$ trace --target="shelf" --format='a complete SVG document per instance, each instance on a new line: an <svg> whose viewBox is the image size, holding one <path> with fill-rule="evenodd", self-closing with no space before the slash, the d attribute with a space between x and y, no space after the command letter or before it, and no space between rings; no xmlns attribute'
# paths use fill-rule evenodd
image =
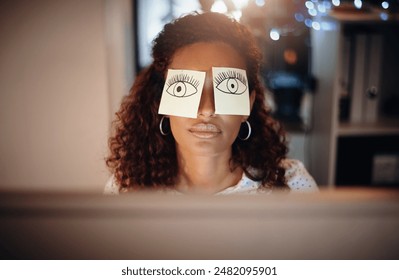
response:
<svg viewBox="0 0 399 280"><path fill-rule="evenodd" d="M333 10L326 19L336 23L336 28L322 28L318 30L311 30L312 42L312 73L318 81L316 90L313 96L313 108L312 129L309 134L309 143L310 166L309 170L320 185L348 184L353 185L361 181L370 186L373 182L374 155L379 154L399 154L399 116L397 116L396 96L398 65L398 56L399 42L397 34L399 21L398 13L383 14L372 9L356 10ZM375 85L381 94L377 102L373 102L362 94ZM347 103L340 102L342 93L347 93L351 101ZM342 170L355 179L350 182L344 173L337 172ZM345 117L348 121L339 121ZM348 144L346 149L344 143Z"/></svg>
<svg viewBox="0 0 399 280"><path fill-rule="evenodd" d="M399 14L390 12L389 11L377 8L359 9L354 8L354 6L350 5L353 8L347 9L334 9L330 11L329 15L333 18L339 21L348 23L353 22L353 23L360 22L371 22L378 23L378 22L382 23L392 21L399 21Z"/></svg>
<svg viewBox="0 0 399 280"><path fill-rule="evenodd" d="M347 122L341 123L339 125L337 134L340 136L367 136L374 135L372 136L385 135L394 135L399 134L399 119L386 119L375 123L360 123L356 124Z"/></svg>

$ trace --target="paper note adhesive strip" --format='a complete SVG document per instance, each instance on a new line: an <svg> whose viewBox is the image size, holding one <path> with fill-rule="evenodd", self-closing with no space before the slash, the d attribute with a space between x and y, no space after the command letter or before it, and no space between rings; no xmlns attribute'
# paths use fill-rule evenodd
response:
<svg viewBox="0 0 399 280"><path fill-rule="evenodd" d="M163 90L158 114L178 116L192 118L196 118L203 88L205 80L206 73L201 71L185 70L179 70L169 69L168 72Z"/></svg>

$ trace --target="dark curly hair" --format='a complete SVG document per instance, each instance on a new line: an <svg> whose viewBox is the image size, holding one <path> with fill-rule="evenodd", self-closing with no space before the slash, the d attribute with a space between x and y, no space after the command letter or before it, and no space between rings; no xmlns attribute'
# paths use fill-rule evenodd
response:
<svg viewBox="0 0 399 280"><path fill-rule="evenodd" d="M159 126L162 116L157 113L165 80L165 74L175 52L182 47L199 42L223 42L234 48L245 60L250 93L254 91L256 96L251 113L248 119L252 127L252 135L247 141L235 140L232 146L232 161L235 166L241 166L248 177L254 180L261 181L264 188L285 188L285 170L281 166L281 161L285 158L287 151L284 132L280 125L271 116L270 110L265 107L264 89L259 77L262 57L253 36L246 27L234 20L222 14L209 12L200 14L190 14L166 24L153 43L153 63L138 75L129 94L124 99L114 121L114 136L109 138L110 155L106 160L106 164L114 175L120 190L135 189L173 188L177 180L178 168L175 141L171 133L165 137L160 133Z"/></svg>

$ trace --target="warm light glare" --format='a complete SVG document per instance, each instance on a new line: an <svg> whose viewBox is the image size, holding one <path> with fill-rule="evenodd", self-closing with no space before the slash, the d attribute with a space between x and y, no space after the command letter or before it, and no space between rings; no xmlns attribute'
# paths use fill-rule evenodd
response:
<svg viewBox="0 0 399 280"><path fill-rule="evenodd" d="M273 29L270 31L270 38L275 41L276 41L280 39L280 35L278 31L279 30Z"/></svg>
<svg viewBox="0 0 399 280"><path fill-rule="evenodd" d="M292 49L286 49L283 54L284 59L286 63L292 65L296 64L298 59L296 51Z"/></svg>
<svg viewBox="0 0 399 280"><path fill-rule="evenodd" d="M211 10L212 12L225 13L227 12L227 7L224 2L223 0L219 0L215 1L211 8Z"/></svg>
<svg viewBox="0 0 399 280"><path fill-rule="evenodd" d="M247 6L248 4L248 0L232 0L236 8L237 9L241 9Z"/></svg>
<svg viewBox="0 0 399 280"><path fill-rule="evenodd" d="M239 10L235 10L237 11L233 11L232 14L233 18L237 20L237 21L241 21L240 20L242 16L242 12Z"/></svg>

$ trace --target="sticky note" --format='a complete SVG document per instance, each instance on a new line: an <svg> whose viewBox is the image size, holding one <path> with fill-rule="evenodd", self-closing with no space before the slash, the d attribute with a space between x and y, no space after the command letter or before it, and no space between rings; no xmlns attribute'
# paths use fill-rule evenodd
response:
<svg viewBox="0 0 399 280"><path fill-rule="evenodd" d="M236 68L214 67L212 68L213 78L213 84L215 104L215 114L240 115L249 115L250 113L249 91L248 82L245 70Z"/></svg>
<svg viewBox="0 0 399 280"><path fill-rule="evenodd" d="M205 81L206 73L201 71L169 69L167 75L161 98L158 114L186 117L191 118L196 118L201 98L203 88Z"/></svg>

